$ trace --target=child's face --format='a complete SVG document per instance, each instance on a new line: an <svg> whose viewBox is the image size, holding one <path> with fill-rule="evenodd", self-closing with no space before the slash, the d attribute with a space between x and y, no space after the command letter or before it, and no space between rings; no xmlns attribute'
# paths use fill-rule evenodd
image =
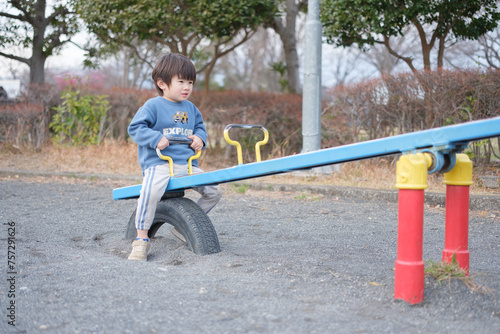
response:
<svg viewBox="0 0 500 334"><path fill-rule="evenodd" d="M158 80L157 84L163 92L163 98L173 102L179 102L187 100L192 92L193 86L193 81L180 78L177 75L173 77L169 87L165 82L161 81L163 80Z"/></svg>

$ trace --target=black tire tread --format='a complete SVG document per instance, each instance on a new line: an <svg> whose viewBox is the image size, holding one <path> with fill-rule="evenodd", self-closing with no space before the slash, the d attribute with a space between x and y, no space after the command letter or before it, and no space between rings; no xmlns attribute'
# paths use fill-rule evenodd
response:
<svg viewBox="0 0 500 334"><path fill-rule="evenodd" d="M153 238L160 227L165 223L167 223L177 228L185 237L188 248L197 254L202 255L214 254L220 252L220 246L216 232L209 218L196 203L189 199L180 197L161 200L158 204L154 220L149 232L149 237ZM132 239L136 237L135 218L135 211L130 218L126 234L126 239Z"/></svg>

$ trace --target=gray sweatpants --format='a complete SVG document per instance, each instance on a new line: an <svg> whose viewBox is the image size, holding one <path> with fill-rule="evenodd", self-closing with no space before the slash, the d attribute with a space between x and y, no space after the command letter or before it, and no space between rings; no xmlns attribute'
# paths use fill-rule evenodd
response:
<svg viewBox="0 0 500 334"><path fill-rule="evenodd" d="M138 201L136 216L136 228L140 230L149 230L154 219L157 205L164 193L170 179L169 163L153 166L144 171L144 175L142 187ZM197 203L206 214L220 201L222 194L222 189L218 186L206 186L192 189L196 191L202 196L198 199ZM188 175L188 165L180 165L173 163L174 176ZM203 173L203 170L194 166L192 168L193 174Z"/></svg>

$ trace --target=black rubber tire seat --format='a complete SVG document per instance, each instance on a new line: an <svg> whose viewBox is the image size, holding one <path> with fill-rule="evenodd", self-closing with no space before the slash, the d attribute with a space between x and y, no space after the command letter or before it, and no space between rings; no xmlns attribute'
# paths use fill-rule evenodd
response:
<svg viewBox="0 0 500 334"><path fill-rule="evenodd" d="M220 252L220 247L218 237L213 225L210 219L197 204L188 198L180 197L173 197L175 198L162 199L158 204L154 220L148 234L150 238L153 238L161 226L166 223L176 228L182 233L186 240L187 246L190 250L199 255L203 255L214 254ZM136 237L135 218L136 214L135 210L129 221L126 233L126 239L132 239Z"/></svg>

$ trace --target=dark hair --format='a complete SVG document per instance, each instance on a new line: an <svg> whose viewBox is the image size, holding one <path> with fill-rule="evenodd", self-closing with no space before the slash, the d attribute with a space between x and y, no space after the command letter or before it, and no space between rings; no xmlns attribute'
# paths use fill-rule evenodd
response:
<svg viewBox="0 0 500 334"><path fill-rule="evenodd" d="M178 77L183 79L188 80L195 82L196 80L196 70L193 63L186 57L180 54L170 53L162 56L155 66L152 73L152 78L155 86L160 96L163 96L163 91L158 86L157 82L160 78L169 88L173 77L177 75Z"/></svg>

